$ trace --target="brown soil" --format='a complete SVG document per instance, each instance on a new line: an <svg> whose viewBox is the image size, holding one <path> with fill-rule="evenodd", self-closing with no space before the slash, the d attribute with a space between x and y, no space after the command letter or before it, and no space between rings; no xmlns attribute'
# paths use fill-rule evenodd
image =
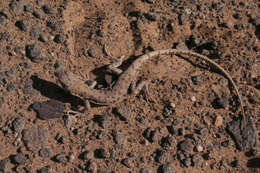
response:
<svg viewBox="0 0 260 173"><path fill-rule="evenodd" d="M56 82L55 69L61 65L67 70L83 77L98 80L98 88L109 87L117 77L106 72L104 67L124 54L126 62L122 65L122 70L131 64L132 60L149 51L170 48L190 49L207 56L212 59L228 71L237 84L247 112L247 116L251 115L257 131L259 131L260 99L260 56L259 31L260 27L259 2L255 0L204 1L200 0L181 1L167 0L133 0L129 1L85 0L70 1L62 0L51 1L47 0L6 0L0 2L0 148L0 172L89 172L110 173L139 172L143 173L164 172L190 173L209 172L259 172L260 158L259 147L247 148L242 151L238 149L235 142L226 129L230 122L238 117L240 108L235 92L223 75L207 64L193 57L182 56L159 56L143 66L138 78L150 80L148 93L142 92L136 96L130 95L120 104L108 106L94 106L88 112L75 117L64 115L58 118L43 120L31 108L34 103L53 99L59 101L55 104L67 103L75 111L82 100L64 92ZM47 149L47 156L41 153ZM219 98L221 103L214 103ZM31 44L34 49L29 51ZM188 145L182 146L183 141ZM71 124L66 126L66 122Z"/></svg>

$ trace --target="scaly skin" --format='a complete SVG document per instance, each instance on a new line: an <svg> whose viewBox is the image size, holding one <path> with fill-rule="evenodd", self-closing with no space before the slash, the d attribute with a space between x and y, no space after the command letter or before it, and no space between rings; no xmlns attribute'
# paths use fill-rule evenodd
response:
<svg viewBox="0 0 260 173"><path fill-rule="evenodd" d="M58 70L57 75L59 81L65 89L89 102L100 105L108 105L120 102L127 96L127 93L131 83L135 81L137 77L137 74L142 66L146 61L151 59L160 55L170 55L182 54L197 57L208 62L213 65L225 75L231 83L237 94L241 105L243 115L243 119L245 119L244 116L243 103L241 97L235 84L231 76L219 65L212 60L207 57L197 53L188 50L172 49L162 49L164 50L159 50L147 53L143 55L138 58L131 64L129 68L124 71L119 77L112 89L104 90L98 90L90 88L87 84L85 84L83 80L79 79L78 76L64 70Z"/></svg>

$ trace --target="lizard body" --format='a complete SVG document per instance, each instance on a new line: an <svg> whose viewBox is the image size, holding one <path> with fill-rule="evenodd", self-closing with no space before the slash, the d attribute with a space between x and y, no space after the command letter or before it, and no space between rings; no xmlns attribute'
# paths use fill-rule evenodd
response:
<svg viewBox="0 0 260 173"><path fill-rule="evenodd" d="M228 79L231 83L237 94L242 110L244 116L243 103L241 97L235 84L231 76L219 65L212 60L207 57L197 53L188 50L172 49L163 49L161 50L153 51L143 55L136 59L125 71L121 73L118 79L112 88L112 89L97 90L92 87L89 87L84 81L80 79L74 74L70 72L64 71L66 70L61 70L57 72L58 80L63 86L67 90L76 95L82 98L87 102L90 102L99 105L108 105L120 102L127 96L128 90L131 85L136 79L139 71L142 66L146 61L158 56L163 55L175 55L182 54L190 56L194 56L204 60L214 66L224 74Z"/></svg>

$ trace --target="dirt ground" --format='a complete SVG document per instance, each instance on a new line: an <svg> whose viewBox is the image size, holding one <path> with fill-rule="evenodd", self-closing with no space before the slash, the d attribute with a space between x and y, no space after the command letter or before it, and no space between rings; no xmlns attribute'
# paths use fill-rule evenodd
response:
<svg viewBox="0 0 260 173"><path fill-rule="evenodd" d="M225 1L211 0L188 0L184 1L170 0L55 0L0 0L0 153L0 172L57 173L76 173L80 172L105 173L197 173L205 172L211 173L255 173L260 172L260 156L257 136L260 129L260 46L259 42L260 36L260 3L256 0L229 0ZM61 67L85 79L92 79L98 82L96 89L111 88L118 77L105 68L124 54L124 62L120 69L124 70L137 58L147 52L166 48L187 49L204 55L215 61L231 75L237 86L243 101L248 123L246 129L242 129L240 125L242 112L236 93L225 76L213 67L195 57L170 55L161 55L144 64L138 76L138 80L149 80L148 90L143 90L137 95L129 94L124 101L114 105L106 106L91 105L91 109L84 113L74 115L68 113L67 108L78 112L83 106L83 99L65 91L57 82L56 69Z"/></svg>

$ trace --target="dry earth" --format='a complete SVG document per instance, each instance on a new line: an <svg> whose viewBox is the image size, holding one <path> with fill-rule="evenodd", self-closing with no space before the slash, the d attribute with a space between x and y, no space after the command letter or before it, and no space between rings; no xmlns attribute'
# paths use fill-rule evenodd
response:
<svg viewBox="0 0 260 173"><path fill-rule="evenodd" d="M211 0L128 0L72 0L0 0L0 162L0 172L57 173L66 172L131 173L187 173L260 172L260 153L257 144L260 120L260 54L260 18L259 14L260 3L256 0L229 0L225 1ZM57 83L55 69L60 66L84 78L97 79L99 89L112 86L117 77L106 70L105 66L124 54L126 62L121 67L125 70L135 58L147 52L166 48L174 48L189 49L207 56L227 70L235 81L244 102L247 119L247 128L243 130L239 124L241 114L237 96L225 76L209 65L193 57L182 56L160 56L145 64L138 78L150 80L148 92L142 92L136 96L130 95L120 104L108 106L94 106L86 113L74 116L66 113L67 105L77 112L83 101L63 90Z"/></svg>

